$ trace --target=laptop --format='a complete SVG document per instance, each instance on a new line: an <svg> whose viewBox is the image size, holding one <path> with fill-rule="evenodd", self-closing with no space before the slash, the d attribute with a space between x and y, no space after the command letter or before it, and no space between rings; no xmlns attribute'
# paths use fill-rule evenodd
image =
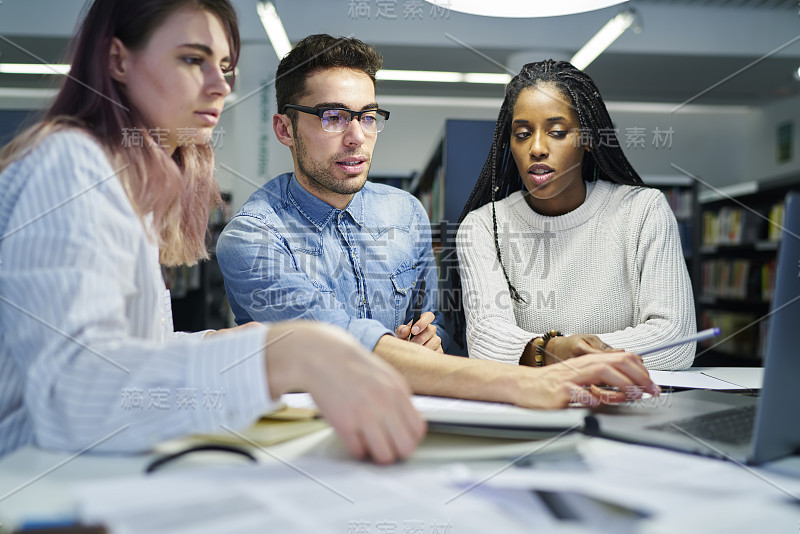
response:
<svg viewBox="0 0 800 534"><path fill-rule="evenodd" d="M621 405L604 407L587 417L585 431L590 434L636 443L656 446L757 465L794 455L800 451L800 398L797 392L797 385L800 378L800 359L796 331L800 323L800 191L787 194L784 224L778 253L774 297L771 303L766 351L764 359L764 379L760 398L716 391L691 390Z"/></svg>

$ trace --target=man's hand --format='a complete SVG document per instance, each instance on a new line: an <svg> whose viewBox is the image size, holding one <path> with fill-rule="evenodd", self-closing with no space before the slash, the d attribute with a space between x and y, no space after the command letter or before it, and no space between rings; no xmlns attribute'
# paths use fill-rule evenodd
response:
<svg viewBox="0 0 800 534"><path fill-rule="evenodd" d="M265 353L269 388L274 399L290 391L306 391L310 393L323 415L344 442L351 454L357 458L368 457L381 465L410 457L426 432L426 424L412 405L410 398L411 390L403 378L385 362L365 349L344 330L328 324L304 321L288 321L270 325Z"/></svg>
<svg viewBox="0 0 800 534"><path fill-rule="evenodd" d="M592 406L636 400L645 392L655 395L660 394L660 388L651 379L639 356L628 352L590 354L543 367L533 368L520 366L516 368L519 372L513 399L514 404L529 408L556 409L567 407L571 403L580 403ZM597 386L607 386L614 389L601 388Z"/></svg>
<svg viewBox="0 0 800 534"><path fill-rule="evenodd" d="M424 312L416 323L412 324L412 320L408 324L399 326L395 332L396 337L404 340L408 339L409 333L413 336L410 341L435 351L443 353L441 339L436 333L437 327L431 324L435 319L435 315L431 312Z"/></svg>

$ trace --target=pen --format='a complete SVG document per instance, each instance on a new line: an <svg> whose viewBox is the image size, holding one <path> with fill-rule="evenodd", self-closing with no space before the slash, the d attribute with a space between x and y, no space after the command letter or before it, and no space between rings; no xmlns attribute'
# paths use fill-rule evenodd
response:
<svg viewBox="0 0 800 534"><path fill-rule="evenodd" d="M420 320L423 311L425 292L426 282L425 278L421 278L418 282L416 291L414 295L413 304L413 319L411 325L412 329L414 324ZM411 341L412 335L410 329L407 340Z"/></svg>
<svg viewBox="0 0 800 534"><path fill-rule="evenodd" d="M677 340L672 341L659 346L638 352L640 356L656 352L679 345L701 341L716 336L720 334L720 329L716 327L701 331L692 336Z"/></svg>

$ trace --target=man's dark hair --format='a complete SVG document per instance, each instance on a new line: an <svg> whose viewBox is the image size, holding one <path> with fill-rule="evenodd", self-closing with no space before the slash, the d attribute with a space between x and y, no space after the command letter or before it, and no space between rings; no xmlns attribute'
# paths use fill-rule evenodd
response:
<svg viewBox="0 0 800 534"><path fill-rule="evenodd" d="M383 61L382 56L371 46L355 38L335 37L325 34L316 34L305 38L295 45L291 51L281 60L276 72L276 96L278 113L282 113L285 105L294 104L308 92L306 81L309 75L319 70L338 67L361 71L368 75L374 84L376 83L376 72L381 68ZM294 122L296 112L289 114Z"/></svg>

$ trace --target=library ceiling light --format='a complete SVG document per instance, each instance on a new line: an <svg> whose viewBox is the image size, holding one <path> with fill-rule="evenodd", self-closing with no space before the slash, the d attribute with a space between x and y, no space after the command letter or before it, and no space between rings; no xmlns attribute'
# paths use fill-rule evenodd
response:
<svg viewBox="0 0 800 534"><path fill-rule="evenodd" d="M495 84L506 85L511 79L511 75L500 73L468 73L441 71L389 70L391 69L382 69L377 72L376 76L377 80L398 81L422 82L463 83Z"/></svg>
<svg viewBox="0 0 800 534"><path fill-rule="evenodd" d="M0 74L22 74L45 75L65 75L69 73L70 69L70 64L28 64L6 63L0 63Z"/></svg>
<svg viewBox="0 0 800 534"><path fill-rule="evenodd" d="M257 11L268 37L279 60L280 60L291 50L292 46L281 20L277 13L274 4L270 1L259 1L257 5Z"/></svg>
<svg viewBox="0 0 800 534"><path fill-rule="evenodd" d="M800 67L798 67L798 69L794 72L794 76L795 80L800 81Z"/></svg>
<svg viewBox="0 0 800 534"><path fill-rule="evenodd" d="M607 48L635 22L636 18L636 12L632 9L628 9L619 13L605 24L569 61L578 69L583 70Z"/></svg>
<svg viewBox="0 0 800 534"><path fill-rule="evenodd" d="M489 3L485 0L425 0L442 10L450 10L470 14L483 16L513 18L533 18L566 15L591 11L622 3L628 0L552 0L529 2L522 2L518 0L493 0Z"/></svg>

